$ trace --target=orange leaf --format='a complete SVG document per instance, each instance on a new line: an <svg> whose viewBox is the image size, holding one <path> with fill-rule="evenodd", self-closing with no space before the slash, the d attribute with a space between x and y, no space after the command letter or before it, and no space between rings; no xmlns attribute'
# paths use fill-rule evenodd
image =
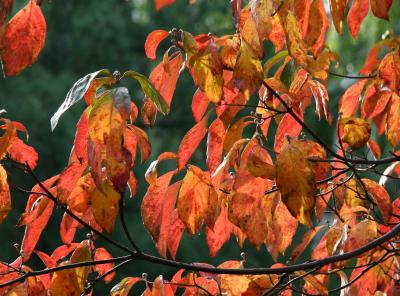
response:
<svg viewBox="0 0 400 296"><path fill-rule="evenodd" d="M205 217L207 213L209 205L209 200L211 184L210 176L208 172L204 172L199 168L195 166L190 166L184 179L178 195L177 205L179 217L185 224L190 234L194 234L199 232L203 223Z"/></svg>
<svg viewBox="0 0 400 296"><path fill-rule="evenodd" d="M162 7L173 4L176 1L174 0L154 0L155 2L155 7L158 12Z"/></svg>
<svg viewBox="0 0 400 296"><path fill-rule="evenodd" d="M149 77L149 80L159 92L168 106L170 106L175 89L179 74L182 64L182 55L180 52L171 56L168 56L168 52L165 53L163 61L162 61L154 68Z"/></svg>
<svg viewBox="0 0 400 296"><path fill-rule="evenodd" d="M400 59L399 52L397 51L392 51L385 55L379 66L379 77L383 80L385 85L389 87L392 90L397 92L398 89L400 84Z"/></svg>
<svg viewBox="0 0 400 296"><path fill-rule="evenodd" d="M296 63L304 68L306 68L307 63L306 59L307 55L307 51L306 46L303 40L302 33L301 34L299 23L292 11L288 11L288 13L285 19L284 27L285 29L287 45L290 56L296 61Z"/></svg>
<svg viewBox="0 0 400 296"><path fill-rule="evenodd" d="M3 67L6 76L11 76L19 74L24 69L34 63L38 57L44 45L46 34L46 22L41 10L40 6L38 6L35 0L32 0L10 20L5 29L3 37L1 40L0 50Z"/></svg>
<svg viewBox="0 0 400 296"><path fill-rule="evenodd" d="M242 40L239 52L234 69L233 76L236 87L243 92L244 96L248 100L251 95L257 93L262 82L262 66L260 61L257 56L246 43L244 40Z"/></svg>
<svg viewBox="0 0 400 296"><path fill-rule="evenodd" d="M278 153L280 153L287 142L288 136L290 137L288 138L295 138L299 135L302 130L302 126L289 114L285 114L278 126L278 128L275 135L275 139L274 150ZM303 119L303 115L301 114L296 114L302 119Z"/></svg>
<svg viewBox="0 0 400 296"><path fill-rule="evenodd" d="M299 222L311 227L311 216L314 209L315 201L315 172L310 162L306 158L307 156L299 140L293 140L287 144L277 158L276 165L276 184L281 193L283 202L294 217L298 217Z"/></svg>
<svg viewBox="0 0 400 296"><path fill-rule="evenodd" d="M206 227L206 239L208 247L210 252L210 256L214 257L222 247L229 239L231 235L232 228L232 224L228 219L228 215L226 207L222 205L220 214L216 221L213 229Z"/></svg>
<svg viewBox="0 0 400 296"><path fill-rule="evenodd" d="M355 225L350 229L347 237L344 244L344 251L347 252L357 249L365 245L371 241L377 238L377 225L375 221L369 220L363 220Z"/></svg>
<svg viewBox="0 0 400 296"><path fill-rule="evenodd" d="M115 220L119 212L119 201L121 197L119 193L113 189L113 187L107 182L103 182L103 192L96 188L91 194L91 198L93 210L94 217L97 223L105 230L110 233L112 232L114 225Z"/></svg>
<svg viewBox="0 0 400 296"><path fill-rule="evenodd" d="M330 0L330 8L333 20L333 22L337 32L340 34L342 34L343 21L346 8L347 4L347 0Z"/></svg>
<svg viewBox="0 0 400 296"><path fill-rule="evenodd" d="M349 27L350 32L353 37L356 38L360 29L360 26L362 22L367 15L369 10L369 0L354 0L352 5L348 13L347 19Z"/></svg>
<svg viewBox="0 0 400 296"><path fill-rule="evenodd" d="M176 171L171 171L159 177L154 183L150 185L143 199L141 207L141 213L143 220L144 226L149 232L155 242L159 239L163 213L163 208L168 187L170 182Z"/></svg>
<svg viewBox="0 0 400 296"><path fill-rule="evenodd" d="M155 60L156 58L156 52L157 48L162 41L169 35L169 32L168 32L164 30L154 30L147 36L144 47L145 47L145 52L147 57L151 60Z"/></svg>
<svg viewBox="0 0 400 296"><path fill-rule="evenodd" d="M339 102L339 111L342 115L344 117L351 117L355 115L357 111L360 97L368 80L366 79L362 79L360 80L359 80L346 90L346 91L341 98Z"/></svg>
<svg viewBox="0 0 400 296"><path fill-rule="evenodd" d="M310 20L308 25L308 29L306 37L306 42L312 49L313 54L316 56L324 49L325 45L325 35L329 28L329 20L326 14L323 1L321 0L316 0L312 2L310 9Z"/></svg>
<svg viewBox="0 0 400 296"><path fill-rule="evenodd" d="M199 89L198 88L193 96L192 103L192 113L194 118L196 122L199 122L203 117L208 107L210 102L203 92Z"/></svg>
<svg viewBox="0 0 400 296"><path fill-rule="evenodd" d="M361 118L357 118L353 117L354 118L340 118L339 126L343 129L342 141L348 144L353 148L358 149L363 147L368 141L370 137L371 133L371 128L369 123L365 120Z"/></svg>
<svg viewBox="0 0 400 296"><path fill-rule="evenodd" d="M392 4L392 0L370 0L371 5L371 9L374 15L377 17L387 20L389 20L389 11Z"/></svg>
<svg viewBox="0 0 400 296"><path fill-rule="evenodd" d="M185 135L180 144L177 155L178 155L178 169L181 170L186 165L188 161L203 139L207 132L207 126L208 116L204 116L202 120L195 124Z"/></svg>
<svg viewBox="0 0 400 296"><path fill-rule="evenodd" d="M2 223L7 216L9 212L11 209L11 197L7 180L7 173L4 168L0 164L0 223Z"/></svg>
<svg viewBox="0 0 400 296"><path fill-rule="evenodd" d="M212 122L209 128L208 132L207 145L207 161L206 159L207 166L211 174L217 169L222 160L222 155L226 130L224 125L222 121L218 118Z"/></svg>
<svg viewBox="0 0 400 296"><path fill-rule="evenodd" d="M400 142L400 98L398 94L394 92L392 94L388 113L386 129L386 133L388 141L392 147L396 147Z"/></svg>
<svg viewBox="0 0 400 296"><path fill-rule="evenodd" d="M369 179L362 179L361 181L363 182L369 195L371 196L376 203L380 211L381 212L385 222L387 222L390 218L392 211L391 199L388 193L383 186L380 185L374 181Z"/></svg>
<svg viewBox="0 0 400 296"><path fill-rule="evenodd" d="M111 254L104 248L97 248L94 256L94 260L98 260L111 259L113 258ZM115 263L107 263L105 264L99 264L94 266L96 270L99 274L101 276L107 272L114 267ZM110 283L113 279L114 278L116 273L114 272L109 274L104 278L105 283Z"/></svg>

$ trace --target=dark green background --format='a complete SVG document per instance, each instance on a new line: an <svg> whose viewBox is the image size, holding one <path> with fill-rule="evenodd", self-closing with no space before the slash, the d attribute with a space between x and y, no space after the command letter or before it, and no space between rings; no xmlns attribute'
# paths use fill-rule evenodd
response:
<svg viewBox="0 0 400 296"><path fill-rule="evenodd" d="M143 46L147 34L155 29L169 30L175 27L197 34L201 33L230 34L234 32L229 5L224 1L199 0L191 7L186 1L180 0L156 13L152 1L142 0L102 0L53 0L42 5L47 22L48 30L45 47L37 63L18 76L0 80L0 109L7 109L6 117L24 123L30 132L30 144L36 148L40 156L37 172L41 178L45 179L58 173L66 166L75 133L75 125L84 107L83 102L73 107L63 116L54 132L50 131L50 118L62 102L67 92L74 82L86 74L102 68L123 71L132 69L148 75L156 64L145 58ZM186 72L180 77L171 108L171 114L166 117L159 116L155 127L151 130L147 129L153 148L151 159L145 165L136 164L135 173L139 180L139 190L134 200L128 201L127 220L135 240L142 249L156 254L155 248L142 224L140 214L140 203L147 186L143 176L150 161L163 151L176 151L181 138L194 123L190 108L192 96L195 90L191 77ZM333 29L329 34L327 46L340 54L339 68L333 70L339 73L356 73L362 66L367 52L387 29L394 29L396 33L400 28L396 20L400 13L395 1L390 23L378 20L370 15L364 23L357 41L351 38L346 27L344 35L341 39ZM185 234L178 252L178 259L190 262L199 261L217 264L229 259L240 259L241 252L234 239L221 250L217 259L210 259L203 234L192 238ZM6 222L0 225L0 234L3 240L0 260L8 261L18 256L13 244L21 242L23 230L14 227L24 209L27 196L13 193L13 210ZM151 280L160 273L169 279L174 270L138 262L131 264L119 272L114 282L126 276L140 276L145 271ZM52 217L36 249L50 252L61 243L58 233L60 210ZM247 242L245 248L249 266L269 266L272 260L264 247L257 253ZM333 110L338 98L353 81L347 79L331 78L329 82L330 99ZM328 142L332 142L334 136L326 123L313 120L310 116L309 122ZM15 183L28 189L32 186L31 180L13 171L10 178ZM128 84L133 99L139 106L143 96L136 84ZM205 147L204 143L191 160L195 163L204 163ZM113 237L127 244L118 222ZM168 46L167 40L158 51L158 58ZM33 254L32 266L43 267ZM105 290L99 285L94 295L103 295ZM266 44L267 58L273 55L273 49ZM15 11L27 2L16 0ZM114 256L120 255L114 248L108 248ZM81 231L80 238L84 238L85 233Z"/></svg>

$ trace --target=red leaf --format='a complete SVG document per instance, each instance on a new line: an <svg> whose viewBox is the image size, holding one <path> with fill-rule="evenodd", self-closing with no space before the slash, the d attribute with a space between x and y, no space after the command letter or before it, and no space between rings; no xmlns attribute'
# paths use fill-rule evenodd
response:
<svg viewBox="0 0 400 296"><path fill-rule="evenodd" d="M382 42L379 42L370 50L366 58L364 66L360 71L360 74L369 75L376 70L378 66L380 61L379 58L379 54L383 44Z"/></svg>
<svg viewBox="0 0 400 296"><path fill-rule="evenodd" d="M203 117L209 105L210 101L200 89L197 89L193 97L192 104L192 113L194 118L196 122L199 122Z"/></svg>
<svg viewBox="0 0 400 296"><path fill-rule="evenodd" d="M180 52L171 56L168 56L168 50L165 55L163 60L154 68L150 75L149 80L159 92L168 106L170 106L175 89L179 74L182 64L182 55Z"/></svg>
<svg viewBox="0 0 400 296"><path fill-rule="evenodd" d="M11 209L11 197L9 189L9 186L7 182L7 174L4 168L0 164L0 223L2 223L7 216L9 212Z"/></svg>
<svg viewBox="0 0 400 296"><path fill-rule="evenodd" d="M352 5L349 11L348 16L347 18L350 32L354 38L356 38L360 29L361 22L362 22L367 15L369 10L369 1L367 0L354 0Z"/></svg>
<svg viewBox="0 0 400 296"><path fill-rule="evenodd" d="M69 244L73 242L76 231L79 226L80 228L80 223L78 222L69 215L65 213L61 221L60 226L60 235L61 239L64 244Z"/></svg>
<svg viewBox="0 0 400 296"><path fill-rule="evenodd" d="M25 232L21 248L24 253L24 262L28 261L44 229L48 223L54 207L54 203L48 199L43 197L41 202L46 203L45 208L39 217L38 216L35 220L28 224L26 226Z"/></svg>
<svg viewBox="0 0 400 296"><path fill-rule="evenodd" d="M361 79L363 80L359 80L350 87L349 87L341 98L339 104L339 111L342 115L344 117L352 117L356 114L358 107L359 100L365 86L368 80L366 79Z"/></svg>
<svg viewBox="0 0 400 296"><path fill-rule="evenodd" d="M169 235L172 218L173 212L178 194L181 185L180 181L170 185L165 194L164 199L162 206L162 210L160 224L160 228L159 237L156 246L159 253L166 259L166 253L168 245Z"/></svg>
<svg viewBox="0 0 400 296"><path fill-rule="evenodd" d="M86 165L82 165L82 164L78 162L74 162L69 165L60 175L60 179L57 185L57 196L62 202L66 202L68 196L74 188L76 184L82 175L85 169L86 169Z"/></svg>
<svg viewBox="0 0 400 296"><path fill-rule="evenodd" d="M158 12L162 7L173 4L176 1L174 0L155 0L155 7Z"/></svg>
<svg viewBox="0 0 400 296"><path fill-rule="evenodd" d="M169 34L170 33L164 30L154 30L147 36L144 47L145 47L145 52L147 57L151 60L155 60L156 58L156 51L158 46ZM159 1L157 2L156 3L156 9L159 10L160 6L157 9L157 3L161 2Z"/></svg>
<svg viewBox="0 0 400 296"><path fill-rule="evenodd" d="M373 199L376 203L380 211L381 212L385 222L388 222L392 213L392 208L391 201L390 197L388 193L382 185L380 185L372 180L368 179L361 179L364 184L368 193Z"/></svg>
<svg viewBox="0 0 400 296"><path fill-rule="evenodd" d="M188 161L203 139L207 132L207 126L208 116L204 116L202 120L195 124L186 134L182 140L179 147L177 155L178 155L178 169L180 170L185 167Z"/></svg>
<svg viewBox="0 0 400 296"><path fill-rule="evenodd" d="M185 224L180 220L177 209L175 209L172 214L171 216L169 232L168 243L168 250L172 258L175 259L176 255L182 235L185 228Z"/></svg>
<svg viewBox="0 0 400 296"><path fill-rule="evenodd" d="M149 232L155 242L157 242L159 238L160 234L160 229L162 220L164 197L167 191L170 182L172 178L176 171L170 171L157 179L154 185L149 186L148 190L143 199L141 207L141 213L143 220L144 226Z"/></svg>
<svg viewBox="0 0 400 296"><path fill-rule="evenodd" d="M32 0L10 20L5 29L1 44L0 52L4 70L6 76L11 76L19 74L21 71L35 62L44 45L46 34L46 22L40 7L37 5L35 0Z"/></svg>
<svg viewBox="0 0 400 296"><path fill-rule="evenodd" d="M222 156L224 140L226 132L225 127L222 121L218 118L213 121L209 128L208 132L207 145L207 166L211 174L217 169L222 160Z"/></svg>
<svg viewBox="0 0 400 296"><path fill-rule="evenodd" d="M211 256L214 257L222 247L229 239L231 234L232 228L232 224L228 219L228 215L226 207L222 205L221 212L214 226L214 230L208 227L206 229L206 237L207 243Z"/></svg>
<svg viewBox="0 0 400 296"><path fill-rule="evenodd" d="M393 51L386 54L386 55L381 62L379 66L379 77L383 80L385 85L389 87L391 90L396 91L398 90L400 83L400 59L399 52L397 51Z"/></svg>
<svg viewBox="0 0 400 296"><path fill-rule="evenodd" d="M35 149L30 146L26 145L23 141L18 138L14 138L14 139L10 148L9 151L11 158L21 163L27 163L32 170L36 167L38 159L38 154Z"/></svg>
<svg viewBox="0 0 400 296"><path fill-rule="evenodd" d="M113 258L111 254L104 248L97 248L94 256L94 260L98 260L111 259ZM105 264L98 264L94 266L96 270L99 274L101 276L107 272L114 267L114 263L107 263ZM114 272L109 274L105 277L104 278L105 283L110 283L113 279L114 278L116 273Z"/></svg>
<svg viewBox="0 0 400 296"><path fill-rule="evenodd" d="M274 148L275 152L280 153L282 150L283 145L287 142L287 136L288 136L292 138L297 138L297 137L300 133L302 129L302 126L289 114L285 114L278 126L278 128L275 137L275 141ZM297 113L297 114L303 121L303 116Z"/></svg>
<svg viewBox="0 0 400 296"><path fill-rule="evenodd" d="M74 152L78 159L81 163L87 163L88 161L87 143L88 139L88 117L89 109L86 109L84 113L82 115L76 127L76 133L74 141Z"/></svg>
<svg viewBox="0 0 400 296"><path fill-rule="evenodd" d="M141 163L143 163L147 160L151 153L151 145L148 138L147 134L141 129L138 127L131 125L128 126L128 130L132 132L135 137L141 153ZM132 153L132 157L134 157L133 155Z"/></svg>
<svg viewBox="0 0 400 296"><path fill-rule="evenodd" d="M377 17L387 20L389 20L389 11L392 4L392 0L370 0L371 4L371 9L374 15Z"/></svg>

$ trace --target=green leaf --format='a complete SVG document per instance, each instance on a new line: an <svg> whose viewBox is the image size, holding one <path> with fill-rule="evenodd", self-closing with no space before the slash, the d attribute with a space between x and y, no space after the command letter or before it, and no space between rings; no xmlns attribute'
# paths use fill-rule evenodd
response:
<svg viewBox="0 0 400 296"><path fill-rule="evenodd" d="M52 132L58 123L60 116L72 106L78 102L83 98L91 83L91 81L99 75L102 74L110 76L110 73L108 69L104 69L88 74L77 81L69 91L64 101L59 108L51 118L51 126Z"/></svg>
<svg viewBox="0 0 400 296"><path fill-rule="evenodd" d="M165 115L169 113L169 107L160 94L151 83L145 76L135 71L128 71L123 74L123 78L126 77L130 77L138 81L142 89L146 96L152 100L155 104L159 112L160 112Z"/></svg>
<svg viewBox="0 0 400 296"><path fill-rule="evenodd" d="M263 71L264 75L264 79L267 79L268 77L268 73L271 68L282 59L286 57L288 55L288 51L286 50L284 50L279 52L270 58L265 62Z"/></svg>

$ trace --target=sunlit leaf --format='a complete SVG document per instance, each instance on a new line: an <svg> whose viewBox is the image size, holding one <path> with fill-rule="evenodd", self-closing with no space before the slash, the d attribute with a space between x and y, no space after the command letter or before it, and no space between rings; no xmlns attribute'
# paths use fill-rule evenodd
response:
<svg viewBox="0 0 400 296"><path fill-rule="evenodd" d="M156 58L156 51L158 46L169 34L167 31L163 30L154 30L147 36L144 47L145 47L146 56L151 60L155 60Z"/></svg>
<svg viewBox="0 0 400 296"><path fill-rule="evenodd" d="M46 36L46 22L40 7L35 0L32 0L23 8L10 20L6 26L1 40L0 49L0 54L3 66L5 76L13 76L19 74L22 70L31 65L36 61L42 49L43 49Z"/></svg>

